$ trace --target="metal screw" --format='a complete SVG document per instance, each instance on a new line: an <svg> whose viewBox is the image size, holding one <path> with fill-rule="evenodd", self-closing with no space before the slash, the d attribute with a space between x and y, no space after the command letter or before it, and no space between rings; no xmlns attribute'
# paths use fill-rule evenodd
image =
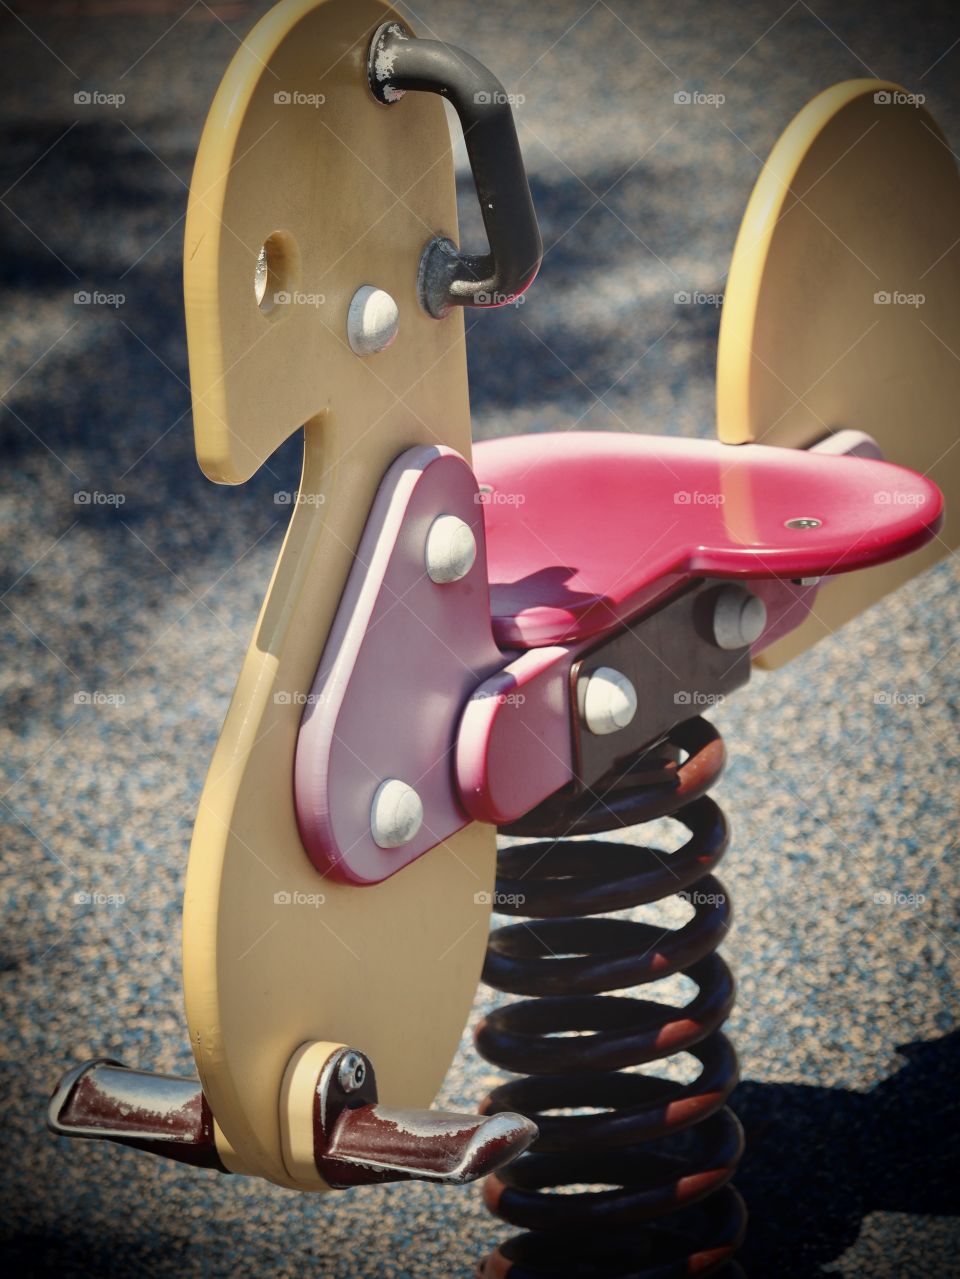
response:
<svg viewBox="0 0 960 1279"><path fill-rule="evenodd" d="M813 529L822 526L822 520L815 517L797 517L789 519L784 522L784 527L792 529Z"/></svg>
<svg viewBox="0 0 960 1279"><path fill-rule="evenodd" d="M345 1093L352 1093L358 1091L364 1084L366 1077L366 1067L363 1059L360 1054L350 1049L343 1056L339 1064L337 1075L338 1083Z"/></svg>
<svg viewBox="0 0 960 1279"><path fill-rule="evenodd" d="M415 789L399 779L387 779L378 786L371 807L371 833L376 844L383 849L399 847L409 842L418 832L423 820L423 805Z"/></svg>

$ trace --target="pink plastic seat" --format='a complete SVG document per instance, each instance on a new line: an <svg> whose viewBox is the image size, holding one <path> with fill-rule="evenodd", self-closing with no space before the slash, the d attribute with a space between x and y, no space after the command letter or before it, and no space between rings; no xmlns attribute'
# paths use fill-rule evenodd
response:
<svg viewBox="0 0 960 1279"><path fill-rule="evenodd" d="M934 483L906 469L877 460L779 448L623 434L572 432L534 435L481 442L474 447L474 465L483 498L494 635L502 648L525 648L572 642L613 629L691 577L798 579L823 576L883 562L922 545L932 537L942 519L942 498ZM788 527L795 520L816 520L820 523Z"/></svg>

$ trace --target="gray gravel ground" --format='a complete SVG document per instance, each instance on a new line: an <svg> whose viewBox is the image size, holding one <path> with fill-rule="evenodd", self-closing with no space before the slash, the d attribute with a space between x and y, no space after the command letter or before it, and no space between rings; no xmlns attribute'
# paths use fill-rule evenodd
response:
<svg viewBox="0 0 960 1279"><path fill-rule="evenodd" d="M320 1275L436 1279L462 1274L502 1231L484 1214L477 1193L405 1185L313 1200L255 1182L192 1172L113 1147L58 1143L42 1126L47 1091L63 1067L99 1053L160 1070L192 1073L179 989L179 899L194 806L283 529L271 493L297 482L295 442L241 490L211 488L193 462L179 268L186 189L204 113L237 40L266 5L179 0L0 5L5 316L0 341L4 403L0 671L3 795L2 1077L6 1108L0 1228L15 1273L138 1276ZM734 818L734 843L723 873L739 911L726 951L739 976L740 1002L731 1023L745 1077L736 1099L750 1142L739 1182L753 1215L745 1262L751 1276L944 1276L958 1273L957 977L956 762L960 598L955 560L936 568L783 672L757 678L716 715L732 755L719 795ZM526 306L471 319L471 384L477 437L569 427L710 435L717 312L672 302L678 288L720 292L737 225L761 158L797 109L826 84L872 72L924 90L935 114L960 149L960 14L949 4L682 3L569 0L527 4L423 1L409 20L471 49L526 99L517 116L548 255ZM440 1100L470 1108L490 1081L465 1040ZM675 107L677 85L727 95L723 109ZM123 291L123 308L74 306L75 291ZM77 89L126 93L122 108L74 105ZM460 169L464 239L479 233L467 173ZM123 507L75 504L78 490L124 494ZM123 693L123 705L77 705L78 689ZM123 894L120 907L76 905L75 893ZM877 704L879 693L907 694L900 704Z"/></svg>

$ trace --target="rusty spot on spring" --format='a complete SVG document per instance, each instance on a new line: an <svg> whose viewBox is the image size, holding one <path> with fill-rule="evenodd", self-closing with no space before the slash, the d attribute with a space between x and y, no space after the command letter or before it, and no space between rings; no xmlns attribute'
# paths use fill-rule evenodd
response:
<svg viewBox="0 0 960 1279"><path fill-rule="evenodd" d="M742 1152L742 1131L725 1104L738 1079L735 1051L720 1029L735 1000L733 978L716 950L731 920L728 897L713 873L727 846L727 824L718 806L706 795L725 763L722 739L713 727L698 717L680 725L662 745L630 761L586 794L560 793L503 832L546 840L500 851L498 889L504 912L538 921L502 927L491 936L483 979L499 991L529 997L492 1011L476 1028L476 1047L488 1062L522 1076L493 1090L480 1107L485 1114L514 1109L536 1121L541 1135L529 1152L485 1182L485 1203L497 1216L527 1231L494 1251L477 1271L485 1279L531 1279L713 1275L728 1263L743 1237L746 1211L728 1183ZM666 816L688 827L690 839L674 853L594 839L567 840ZM592 918L668 898L688 890L695 914L680 928L666 930L628 919ZM609 993L661 980L678 972L693 980L698 992L684 1007ZM701 1063L697 1079L683 1084L631 1069L687 1051Z"/></svg>

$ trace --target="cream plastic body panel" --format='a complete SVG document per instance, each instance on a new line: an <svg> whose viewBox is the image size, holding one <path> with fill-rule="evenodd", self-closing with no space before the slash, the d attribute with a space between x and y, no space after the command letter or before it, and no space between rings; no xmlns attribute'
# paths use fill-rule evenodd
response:
<svg viewBox="0 0 960 1279"><path fill-rule="evenodd" d="M954 158L936 124L922 106L874 100L874 94L905 94L901 87L874 79L844 82L819 95L794 120L774 147L750 198L734 250L721 318L717 378L718 437L728 443L758 442L803 448L841 427L863 430L877 440L885 457L930 476L947 495L947 520L938 540L907 558L825 584L806 623L765 652L761 665L780 666L960 544L960 393L960 178ZM875 294L924 295L921 306L898 300L878 305Z"/></svg>
<svg viewBox="0 0 960 1279"><path fill-rule="evenodd" d="M384 1105L429 1106L456 1049L482 969L490 908L474 899L493 890L495 854L494 830L473 824L385 883L361 889L328 882L315 871L301 846L293 804L294 753L301 713L376 488L392 460L412 444L445 443L469 457L470 431L462 314L436 322L419 310L414 287L421 248L433 232L456 236L455 194L448 128L440 101L415 93L388 109L369 98L362 71L369 34L393 12L369 0L289 1L268 14L242 44L213 105L198 153L185 235L185 298L198 456L209 477L229 483L244 480L290 434L306 423L302 488L202 793L190 854L184 905L184 983L187 1017L197 1068L233 1166L300 1189L283 1165L279 1117L282 1079L290 1058L303 1042L326 1039L358 1046L374 1060ZM353 354L346 341L346 309L355 290L366 283L387 289L400 305L400 335L390 348L366 360ZM297 290L325 296L323 305L286 305L263 315L253 292L259 246L276 229L297 241ZM273 102L275 92L326 95L323 108ZM324 897L321 905L296 904L296 895Z"/></svg>

